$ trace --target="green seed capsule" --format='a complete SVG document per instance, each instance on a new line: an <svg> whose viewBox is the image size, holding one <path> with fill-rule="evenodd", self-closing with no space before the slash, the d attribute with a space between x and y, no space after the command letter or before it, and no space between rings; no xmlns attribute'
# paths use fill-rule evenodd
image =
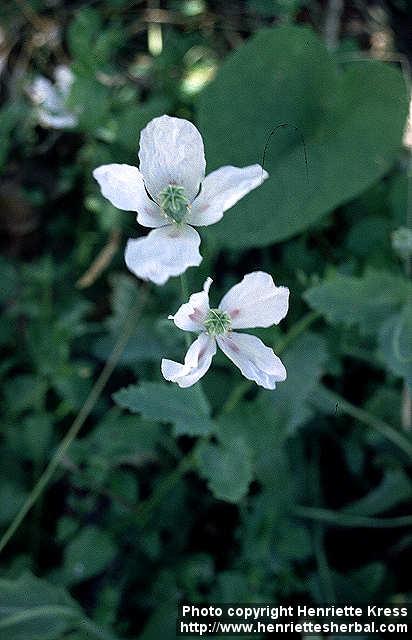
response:
<svg viewBox="0 0 412 640"><path fill-rule="evenodd" d="M178 224L185 221L189 210L189 202L185 194L184 188L180 186L171 184L159 193L159 204L162 211L167 218L177 223Z"/></svg>
<svg viewBox="0 0 412 640"><path fill-rule="evenodd" d="M228 313L217 308L218 309L210 309L205 319L204 324L207 334L211 336L215 336L224 334L231 330L231 319Z"/></svg>

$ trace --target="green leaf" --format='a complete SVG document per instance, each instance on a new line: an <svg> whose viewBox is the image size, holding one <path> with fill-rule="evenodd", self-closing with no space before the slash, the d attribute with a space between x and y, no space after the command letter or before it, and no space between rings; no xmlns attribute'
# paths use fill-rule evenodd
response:
<svg viewBox="0 0 412 640"><path fill-rule="evenodd" d="M269 400L274 412L281 424L283 423L287 432L291 433L312 417L313 411L308 401L323 374L328 356L326 341L324 337L314 333L307 333L295 341L287 350L282 358L287 370L287 377L286 381L278 385L274 393L269 395Z"/></svg>
<svg viewBox="0 0 412 640"><path fill-rule="evenodd" d="M4 477L2 477L0 483L0 502L1 506L0 519L0 525L7 525L16 515L22 506L27 496L27 495L20 485Z"/></svg>
<svg viewBox="0 0 412 640"><path fill-rule="evenodd" d="M303 296L310 307L323 314L330 323L341 323L347 326L358 325L361 332L365 334L375 334L384 320L398 309L412 291L410 283L403 277L384 271L379 271L370 269L360 278L337 273L322 283L307 290Z"/></svg>
<svg viewBox="0 0 412 640"><path fill-rule="evenodd" d="M12 640L58 640L69 628L73 627L74 622L82 617L82 613L79 607L64 590L28 574L23 574L19 579L12 581L0 580L0 636Z"/></svg>
<svg viewBox="0 0 412 640"><path fill-rule="evenodd" d="M140 413L143 417L160 422L174 424L174 435L205 435L211 432L213 427L209 416L210 412L206 398L199 393L199 388L192 387L182 390L178 386L165 383L158 383L144 382L140 385L132 385L119 391L113 395L113 399L120 407L125 408L134 413Z"/></svg>
<svg viewBox="0 0 412 640"><path fill-rule="evenodd" d="M151 422L145 422L140 416L123 414L117 407L106 414L104 418L92 432L78 442L73 444L74 454L77 460L87 464L93 459L103 460L110 467L114 467L120 464L139 462L152 458L155 453L156 444L161 438L162 433L161 428Z"/></svg>
<svg viewBox="0 0 412 640"><path fill-rule="evenodd" d="M247 166L261 161L269 134L278 125L288 123L271 138L265 158L265 166L270 176L268 180L236 205L236 211L227 213L224 218L210 233L222 245L234 248L264 246L289 237L308 227L339 205L353 198L371 185L390 168L399 150L408 106L407 94L401 74L396 69L381 63L352 63L344 69L339 69L319 38L307 27L285 26L263 30L226 58L215 79L200 96L198 115L199 125L205 140L206 156L211 170L223 165ZM302 140L304 136L308 159L308 181L306 177Z"/></svg>
<svg viewBox="0 0 412 640"><path fill-rule="evenodd" d="M238 436L229 443L217 444L206 444L201 450L199 454L199 471L202 476L207 482L210 489L215 497L222 500L235 503L240 501L247 493L253 477L252 455L249 447L242 436Z"/></svg>
<svg viewBox="0 0 412 640"><path fill-rule="evenodd" d="M21 374L7 381L4 386L4 393L9 411L14 414L19 414L28 409L41 405L47 391L48 383L44 378L30 374Z"/></svg>
<svg viewBox="0 0 412 640"><path fill-rule="evenodd" d="M381 329L379 336L379 349L385 363L389 370L398 376L403 377L412 391L412 302L405 305L400 314L392 316L385 322Z"/></svg>
<svg viewBox="0 0 412 640"><path fill-rule="evenodd" d="M116 26L103 26L100 12L90 7L86 7L76 12L75 16L69 26L68 33L68 41L69 47L72 57L78 64L80 69L84 72L92 74L98 68L107 63L113 55L114 47L121 42L123 34Z"/></svg>
<svg viewBox="0 0 412 640"><path fill-rule="evenodd" d="M101 573L112 561L116 554L116 547L110 536L104 531L94 526L88 526L80 531L80 532L66 547L64 559L64 570L66 578L70 583L80 582Z"/></svg>
<svg viewBox="0 0 412 640"><path fill-rule="evenodd" d="M24 435L24 439L27 450L27 455L35 461L40 463L44 461L47 452L50 445L53 429L53 422L51 414L45 413L29 415L23 422Z"/></svg>
<svg viewBox="0 0 412 640"><path fill-rule="evenodd" d="M87 132L93 132L104 124L110 108L110 99L109 89L96 80L94 77L86 77L78 75L75 79L67 103L68 107L73 109L78 115L80 129Z"/></svg>

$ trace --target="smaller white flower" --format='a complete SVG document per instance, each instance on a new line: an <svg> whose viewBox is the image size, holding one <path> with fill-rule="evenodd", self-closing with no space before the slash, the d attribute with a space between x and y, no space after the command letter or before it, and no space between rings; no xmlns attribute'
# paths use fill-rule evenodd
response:
<svg viewBox="0 0 412 640"><path fill-rule="evenodd" d="M55 129L67 129L76 127L78 123L78 119L77 115L70 111L66 105L74 80L74 75L67 66L61 65L56 68L54 73L55 83L42 76L38 76L28 88L28 93L33 102L36 106L36 113L39 124L44 127Z"/></svg>
<svg viewBox="0 0 412 640"><path fill-rule="evenodd" d="M162 359L161 370L165 379L176 383L181 387L189 387L198 381L208 370L216 350L216 343L240 370L246 378L267 389L275 389L276 383L286 379L286 369L275 353L258 338L250 334L234 332L233 329L268 327L279 322L286 316L288 309L289 289L283 286L277 287L269 273L258 271L247 274L241 282L232 287L222 299L218 308L209 308L209 289L212 281L209 277L204 284L203 291L191 295L188 303L183 304L174 316L169 316L180 329L200 334L188 350L183 364L166 359Z"/></svg>
<svg viewBox="0 0 412 640"><path fill-rule="evenodd" d="M404 147L408 149L410 151L412 151L412 97L411 95L409 106L409 111L406 126L404 132L403 139L403 143Z"/></svg>
<svg viewBox="0 0 412 640"><path fill-rule="evenodd" d="M187 120L163 115L152 120L142 131L140 137L139 168L125 164L112 164L100 166L93 171L93 175L99 184L103 195L117 208L137 212L137 223L153 229L147 236L129 240L126 248L125 259L128 268L138 277L162 286L170 277L181 275L189 266L198 266L202 259L199 251L200 237L194 227L214 224L222 218L224 212L233 206L248 193L260 185L269 176L259 164L244 167L224 166L205 176L206 164L202 137L196 127Z"/></svg>

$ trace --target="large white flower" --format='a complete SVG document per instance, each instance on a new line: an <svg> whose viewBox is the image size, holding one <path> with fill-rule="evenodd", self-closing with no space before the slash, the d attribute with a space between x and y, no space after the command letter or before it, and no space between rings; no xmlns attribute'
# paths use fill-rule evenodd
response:
<svg viewBox="0 0 412 640"><path fill-rule="evenodd" d="M74 80L74 76L70 69L65 65L61 65L56 68L54 73L55 83L42 76L38 76L28 88L28 92L30 97L36 106L36 111L39 124L45 127L55 129L69 129L75 127L78 123L78 117L66 105Z"/></svg>
<svg viewBox="0 0 412 640"><path fill-rule="evenodd" d="M188 303L183 304L174 316L169 316L180 329L200 334L188 349L183 365L168 359L162 359L161 368L164 378L176 383L181 387L189 387L198 381L208 370L216 350L216 343L240 370L245 377L268 389L275 389L277 382L286 380L286 370L280 359L257 336L236 332L232 330L257 327L268 327L281 321L286 315L288 310L289 290L284 286L277 287L268 273L258 271L247 274L242 281L231 288L221 301L218 308L211 309L209 305L209 290L212 280L208 277L201 292L191 295Z"/></svg>
<svg viewBox="0 0 412 640"><path fill-rule="evenodd" d="M242 168L224 166L205 177L205 161L202 137L196 127L187 120L165 115L154 119L141 131L139 156L140 168L124 164L111 164L101 166L94 170L93 175L99 184L103 195L117 208L137 212L137 221L143 226L155 229L146 236L129 240L126 249L125 258L128 268L140 278L162 285L172 276L181 275L189 266L198 266L202 259L199 252L200 236L193 226L206 226L218 222L226 211L250 191L260 185L268 174L257 164Z"/></svg>

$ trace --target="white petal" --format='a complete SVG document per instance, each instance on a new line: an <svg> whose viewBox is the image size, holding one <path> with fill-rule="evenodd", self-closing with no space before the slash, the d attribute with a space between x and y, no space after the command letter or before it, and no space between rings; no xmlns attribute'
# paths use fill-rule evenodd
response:
<svg viewBox="0 0 412 640"><path fill-rule="evenodd" d="M268 273L258 271L247 274L240 283L236 284L228 291L219 304L219 308L227 312L232 317L232 328L268 327L274 324L278 324L286 315L288 310L289 288L281 286L276 287L272 278Z"/></svg>
<svg viewBox="0 0 412 640"><path fill-rule="evenodd" d="M28 92L31 98L36 104L40 105L49 111L59 111L63 107L62 100L53 84L45 77L38 76L28 88Z"/></svg>
<svg viewBox="0 0 412 640"><path fill-rule="evenodd" d="M209 278L204 282L203 291L192 294L189 299L189 302L182 305L174 316L169 316L169 318L174 320L175 325L184 330L195 332L200 332L204 330L203 323L209 310L209 298L208 293L213 280Z"/></svg>
<svg viewBox="0 0 412 640"><path fill-rule="evenodd" d="M217 336L217 340L218 344L222 350L239 369L246 378L255 382L259 385L267 389L275 389L276 382L285 380L287 375L286 370L282 362L274 353L272 349L266 346L260 339L252 335L233 332L225 336Z"/></svg>
<svg viewBox="0 0 412 640"><path fill-rule="evenodd" d="M158 285L163 285L172 276L177 276L181 274L190 266L197 266L203 261L199 251L200 237L196 230L186 225L180 227L169 225L151 231L147 236L133 240L128 241L125 254L125 260L128 267L135 275L144 280L149 280Z"/></svg>
<svg viewBox="0 0 412 640"><path fill-rule="evenodd" d="M60 65L56 67L54 74L56 83L56 84L62 96L66 99L69 95L74 81L74 75L70 68L65 65Z"/></svg>
<svg viewBox="0 0 412 640"><path fill-rule="evenodd" d="M187 120L164 115L154 119L141 131L139 156L140 162L140 170L150 195L156 200L163 189L170 184L184 186L188 200L193 201L199 190L200 184L204 177L205 169L204 147L201 135L194 125Z"/></svg>
<svg viewBox="0 0 412 640"><path fill-rule="evenodd" d="M186 355L184 365L171 360L166 359L162 359L161 366L162 373L165 379L176 383L183 388L191 386L195 383L206 373L210 366L213 357L216 352L216 343L213 338L203 333L195 340L189 348Z"/></svg>
<svg viewBox="0 0 412 640"><path fill-rule="evenodd" d="M57 115L51 113L45 109L39 108L37 112L38 117L38 121L40 125L46 128L56 129L68 129L77 126L78 120L76 116L67 112L62 112Z"/></svg>
<svg viewBox="0 0 412 640"><path fill-rule="evenodd" d="M143 226L154 228L167 225L167 220L162 215L158 206L150 200L146 193L142 177L137 167L132 166L125 164L111 164L100 166L93 171L93 175L99 184L103 195L106 198L116 207L128 211L134 211L138 212L137 217L138 222Z"/></svg>
<svg viewBox="0 0 412 640"><path fill-rule="evenodd" d="M190 223L196 226L204 226L216 223L222 218L224 212L235 204L248 193L252 190L261 185L268 176L267 172L259 165L257 164L242 168L230 166L225 166L218 169L209 174L202 183L201 192L192 205Z"/></svg>

